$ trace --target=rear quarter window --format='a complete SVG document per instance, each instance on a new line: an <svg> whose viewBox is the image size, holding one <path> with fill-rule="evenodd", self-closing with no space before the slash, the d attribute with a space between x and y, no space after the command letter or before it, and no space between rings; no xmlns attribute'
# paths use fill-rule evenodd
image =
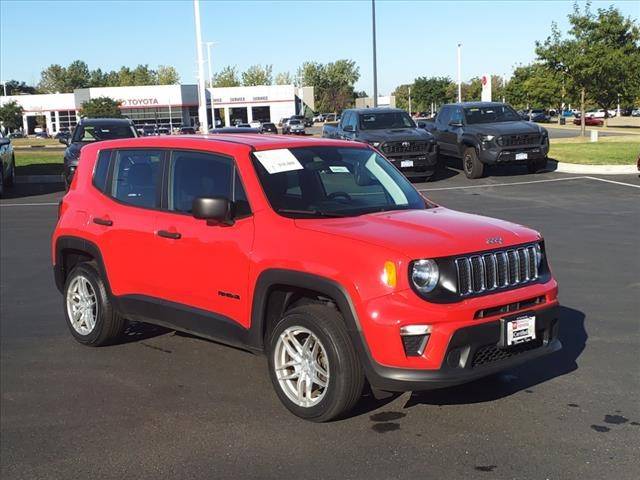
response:
<svg viewBox="0 0 640 480"><path fill-rule="evenodd" d="M103 150L99 152L97 161L94 170L93 181L93 185L99 190L104 193L108 192L107 182L111 156L112 150Z"/></svg>

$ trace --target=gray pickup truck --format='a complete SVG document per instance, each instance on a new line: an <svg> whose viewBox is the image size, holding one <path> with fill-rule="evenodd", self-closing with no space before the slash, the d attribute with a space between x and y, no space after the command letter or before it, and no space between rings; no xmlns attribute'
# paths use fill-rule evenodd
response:
<svg viewBox="0 0 640 480"><path fill-rule="evenodd" d="M424 125L417 126L408 114L404 110L387 108L369 108L365 109L351 109L343 111L340 123L325 123L322 130L322 137L357 141L370 144L377 149L399 169L408 179L416 181L423 181L432 176L437 168L437 150L434 136L422 128Z"/></svg>
<svg viewBox="0 0 640 480"><path fill-rule="evenodd" d="M537 124L523 120L513 108L506 104L495 102L470 102L443 105L434 121L423 124L427 130L436 137L439 154L462 159L464 172L468 178L475 179L483 176L485 165L497 165L507 163L522 163L527 165L530 173L534 173L546 166L549 147L549 139L547 130Z"/></svg>

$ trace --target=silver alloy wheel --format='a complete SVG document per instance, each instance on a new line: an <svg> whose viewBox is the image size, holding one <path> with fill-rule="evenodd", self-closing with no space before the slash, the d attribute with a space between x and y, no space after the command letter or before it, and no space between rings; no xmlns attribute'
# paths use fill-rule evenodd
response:
<svg viewBox="0 0 640 480"><path fill-rule="evenodd" d="M280 386L289 399L297 405L303 407L311 407L317 404L324 398L329 382L330 370L326 350L316 335L306 328L298 326L293 326L288 328L280 334L274 350L274 367Z"/></svg>
<svg viewBox="0 0 640 480"><path fill-rule="evenodd" d="M67 312L72 325L75 331L81 335L87 335L91 333L95 327L96 321L98 314L98 304L96 294L90 282L85 276L79 275L73 279L67 291L66 300Z"/></svg>

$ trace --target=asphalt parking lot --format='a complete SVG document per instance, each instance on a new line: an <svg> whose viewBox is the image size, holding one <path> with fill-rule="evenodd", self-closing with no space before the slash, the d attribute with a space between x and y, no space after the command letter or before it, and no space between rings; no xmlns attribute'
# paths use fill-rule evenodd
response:
<svg viewBox="0 0 640 480"><path fill-rule="evenodd" d="M77 344L68 332L63 319L62 300L54 285L50 264L49 242L61 193L57 186L20 185L1 203L0 329L2 394L1 411L1 475L2 479L141 478L396 478L637 479L640 474L640 285L640 180L637 175L601 177L547 173L529 175L515 166L471 182L456 169L447 169L435 181L418 185L431 199L447 207L497 217L532 226L544 233L552 267L560 285L562 352L485 380L454 388L383 398L364 397L351 418L327 424L309 424L289 414L280 404L269 382L264 358L182 334L134 323L120 345L92 349Z"/></svg>

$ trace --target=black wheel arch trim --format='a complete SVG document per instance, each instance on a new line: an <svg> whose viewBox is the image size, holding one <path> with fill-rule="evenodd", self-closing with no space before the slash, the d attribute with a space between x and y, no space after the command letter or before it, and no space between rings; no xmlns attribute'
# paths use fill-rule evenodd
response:
<svg viewBox="0 0 640 480"><path fill-rule="evenodd" d="M56 240L55 251L54 277L56 286L60 292L63 292L66 276L69 272L65 271L65 265L63 256L65 251L72 251L85 254L92 257L95 261L99 272L105 284L108 293L112 298L112 294L108 277L103 258L100 250L96 244L88 240L81 237L69 236L61 236Z"/></svg>

